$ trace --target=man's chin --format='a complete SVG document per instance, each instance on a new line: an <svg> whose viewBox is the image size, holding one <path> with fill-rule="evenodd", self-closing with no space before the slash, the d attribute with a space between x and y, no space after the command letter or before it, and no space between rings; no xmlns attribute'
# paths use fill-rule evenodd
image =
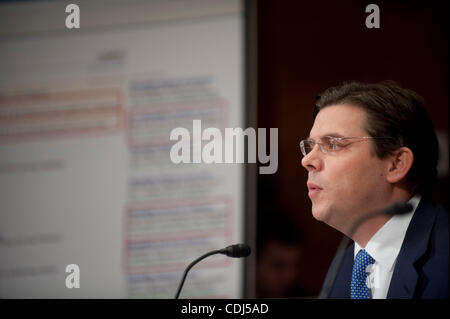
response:
<svg viewBox="0 0 450 319"><path fill-rule="evenodd" d="M312 210L312 214L315 219L326 224L331 227L343 233L344 233L344 229L339 221L336 217L340 215L336 210L331 207L327 206L328 207L321 206L323 207L316 206L316 208L313 204Z"/></svg>
<svg viewBox="0 0 450 319"><path fill-rule="evenodd" d="M328 216L327 212L324 208L316 207L313 204L312 210L312 214L315 219L322 222L326 222L328 218L326 217Z"/></svg>
<svg viewBox="0 0 450 319"><path fill-rule="evenodd" d="M313 202L312 207L312 214L315 219L328 225L332 227L334 227L332 224L333 220L332 216L336 216L334 211L333 206L326 203L314 204Z"/></svg>

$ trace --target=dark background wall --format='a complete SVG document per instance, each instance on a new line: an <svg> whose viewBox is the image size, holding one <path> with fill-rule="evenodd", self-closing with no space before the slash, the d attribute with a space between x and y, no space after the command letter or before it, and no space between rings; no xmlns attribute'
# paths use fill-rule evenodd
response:
<svg viewBox="0 0 450 319"><path fill-rule="evenodd" d="M276 127L279 131L279 166L276 175L258 175L258 218L268 210L289 218L297 227L302 239L302 261L299 267L298 285L305 291L305 295L318 293L341 237L340 233L313 218L311 214L311 204L306 191L307 172L301 165L300 140L308 136L312 123L312 109L315 96L327 88L348 80L357 80L365 82L375 82L388 79L393 80L402 86L416 91L425 99L429 113L437 130L448 134L448 90L449 78L448 43L448 13L443 4L425 2L395 1L281 1L258 1L258 127ZM368 29L365 25L366 14L365 9L369 3L376 3L380 9L380 29ZM448 208L448 175L441 179L434 197Z"/></svg>

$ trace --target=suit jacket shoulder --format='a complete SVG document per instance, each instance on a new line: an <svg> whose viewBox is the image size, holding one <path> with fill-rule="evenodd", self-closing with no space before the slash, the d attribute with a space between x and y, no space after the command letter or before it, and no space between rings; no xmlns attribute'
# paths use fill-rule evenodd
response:
<svg viewBox="0 0 450 319"><path fill-rule="evenodd" d="M433 203L427 200L421 200L412 219L407 231L399 254L391 281L387 297L392 298L448 298L449 294L449 219L448 212L441 206Z"/></svg>
<svg viewBox="0 0 450 319"><path fill-rule="evenodd" d="M448 298L449 294L449 214L443 207L422 198L409 225L400 251L398 256L388 292L387 298L403 299L408 298ZM350 286L353 261L354 243L347 248L335 281L332 287L328 298L350 298ZM334 259L328 271L327 278L335 263Z"/></svg>
<svg viewBox="0 0 450 319"><path fill-rule="evenodd" d="M335 299L346 299L350 298L350 285L353 266L354 254L354 243L346 249L339 269L336 275L335 281L333 284L328 296L328 298ZM335 267L336 260L337 258L335 257L332 262L328 270L326 278L324 282L326 283L329 279L330 274L331 270Z"/></svg>

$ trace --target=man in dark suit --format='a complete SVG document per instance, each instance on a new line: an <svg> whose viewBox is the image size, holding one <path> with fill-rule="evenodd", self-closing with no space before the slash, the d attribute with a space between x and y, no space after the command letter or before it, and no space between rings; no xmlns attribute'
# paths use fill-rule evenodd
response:
<svg viewBox="0 0 450 319"><path fill-rule="evenodd" d="M308 171L308 194L312 202L312 214L316 219L326 223L350 237L354 242L346 251L328 298L376 299L387 298L449 298L449 224L447 211L429 200L436 177L436 168L438 156L438 143L434 129L420 97L412 91L404 89L391 82L372 84L350 82L327 90L317 98L314 113L314 122L309 138L301 141L300 145L303 155L302 164ZM383 209L398 202L409 202L414 209L407 214L390 216L382 213Z"/></svg>

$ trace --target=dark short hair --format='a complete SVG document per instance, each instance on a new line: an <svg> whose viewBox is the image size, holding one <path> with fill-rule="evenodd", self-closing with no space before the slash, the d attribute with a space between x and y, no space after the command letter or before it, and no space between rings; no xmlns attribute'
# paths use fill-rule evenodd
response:
<svg viewBox="0 0 450 319"><path fill-rule="evenodd" d="M369 135L381 137L388 136L393 138L387 139L372 139L373 151L379 158L383 158L391 154L400 147L409 147L414 155L414 162L406 178L406 182L412 194L420 194L424 196L430 196L437 180L438 141L433 125L425 109L423 99L413 91L402 88L392 81L386 81L372 84L353 81L346 82L339 86L329 88L316 98L313 115L314 119L321 110L328 106L340 104L350 104L360 107L366 112L367 120L365 128Z"/></svg>

